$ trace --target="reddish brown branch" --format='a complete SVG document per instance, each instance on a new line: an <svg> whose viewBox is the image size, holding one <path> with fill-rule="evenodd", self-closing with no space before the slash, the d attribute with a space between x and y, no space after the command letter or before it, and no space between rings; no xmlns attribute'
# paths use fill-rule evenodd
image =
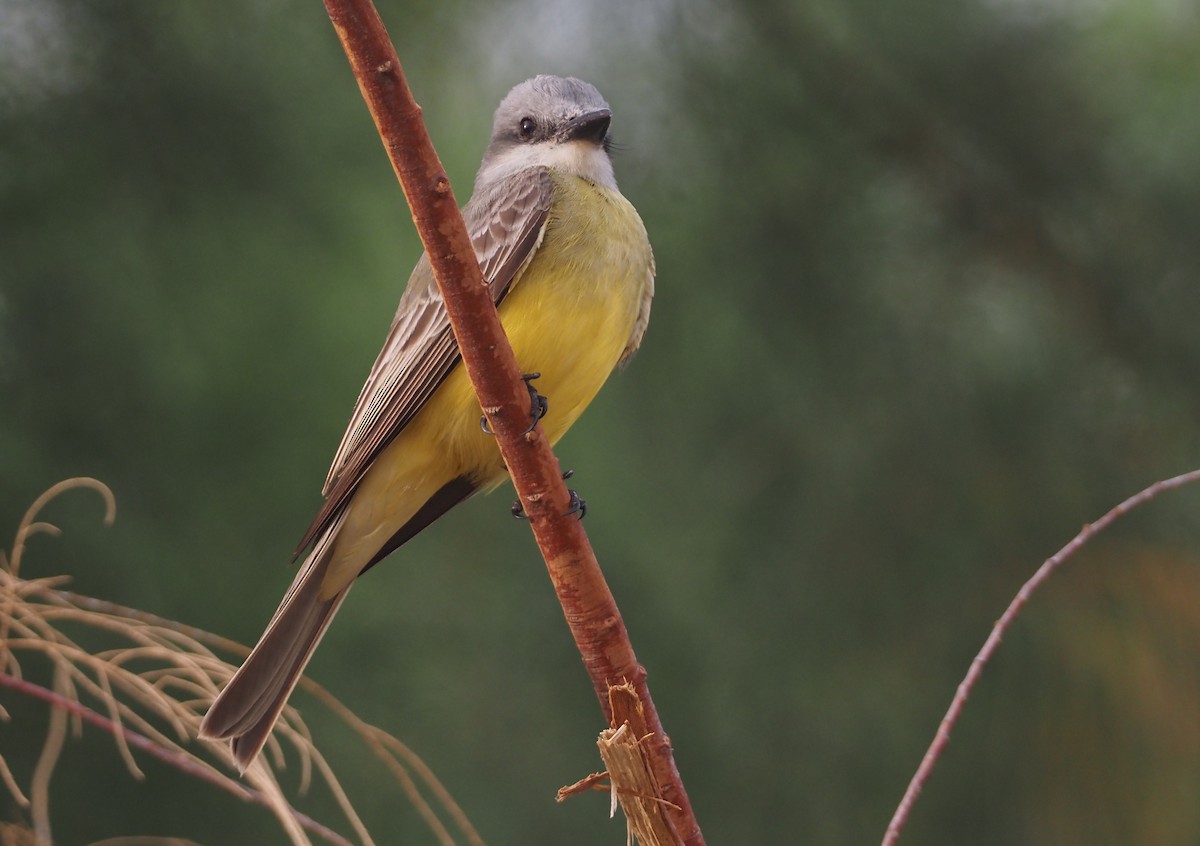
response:
<svg viewBox="0 0 1200 846"><path fill-rule="evenodd" d="M645 670L638 664L618 610L578 519L563 516L569 509L569 497L556 460L539 427L523 436L529 397L520 379L521 373L500 324L490 293L485 285L447 177L434 150L387 33L371 0L325 0L325 4L412 210L417 229L431 261L468 372L524 506L568 622L606 717L610 717L608 687L630 682L646 710L646 722L652 736L645 748L670 810L671 823L680 844L699 846L704 843L647 687Z"/></svg>
<svg viewBox="0 0 1200 846"><path fill-rule="evenodd" d="M162 746L146 736L121 725L77 701L42 686L4 673L0 673L0 686L9 688L26 696L46 702L52 707L77 716L86 722L114 736L120 735L129 747L136 748L187 774L228 792L244 801L274 809L274 805L266 795L213 772L200 764L188 755L180 754ZM308 816L293 809L289 809L295 820L305 829L322 837L329 842L341 846L350 846L350 842L336 832Z"/></svg>
<svg viewBox="0 0 1200 846"><path fill-rule="evenodd" d="M950 734L987 663L998 648L1005 634L1034 593L1052 574L1056 569L1096 535L1104 530L1115 520L1160 494L1200 480L1200 469L1155 483L1123 501L1093 523L1087 525L1066 545L1043 563L1031 578L1024 584L996 623L959 686L941 723L889 824L881 846L894 846L920 793L950 739Z"/></svg>

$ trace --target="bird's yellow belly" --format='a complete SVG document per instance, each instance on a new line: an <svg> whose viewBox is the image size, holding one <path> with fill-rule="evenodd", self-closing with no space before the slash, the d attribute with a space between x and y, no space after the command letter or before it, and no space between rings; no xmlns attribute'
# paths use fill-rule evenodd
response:
<svg viewBox="0 0 1200 846"><path fill-rule="evenodd" d="M523 373L541 373L534 385L548 400L548 411L541 423L552 444L558 441L591 402L617 364L631 338L651 272L650 247L637 212L620 195L574 177L555 174L556 192L544 237L531 262L503 300L498 311ZM487 491L506 479L506 471L494 438L480 430L480 407L464 368L457 365L415 418L377 458L362 479L347 508L326 580L327 590L352 578L382 546L443 484L465 475Z"/></svg>
<svg viewBox="0 0 1200 846"><path fill-rule="evenodd" d="M572 177L559 177L577 184L561 185L543 241L531 263L500 305L499 315L523 373L541 373L533 386L548 399L548 411L541 424L552 444L557 442L590 404L619 361L631 337L649 275L649 249L640 219L624 199ZM489 489L505 479L505 470L493 440L478 427L479 406L464 369L458 366L438 393L457 407L422 410L421 418L454 422L444 434L447 454L459 456L458 467Z"/></svg>

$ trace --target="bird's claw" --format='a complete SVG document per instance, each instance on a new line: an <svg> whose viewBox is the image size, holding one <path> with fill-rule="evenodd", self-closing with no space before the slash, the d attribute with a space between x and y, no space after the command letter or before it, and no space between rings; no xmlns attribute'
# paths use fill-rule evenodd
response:
<svg viewBox="0 0 1200 846"><path fill-rule="evenodd" d="M541 377L540 371L522 375L522 379L525 383L530 396L531 404L530 413L531 423L521 434L526 434L532 431L538 423L548 412L548 399L539 393L536 388L532 385L532 381ZM489 435L495 435L494 431L490 428L486 415L480 418L481 431Z"/></svg>
<svg viewBox="0 0 1200 846"><path fill-rule="evenodd" d="M586 515L588 506L586 500L583 500L574 489L569 489L570 503L568 510L561 516L566 517L572 514L578 514L578 519L582 520Z"/></svg>
<svg viewBox="0 0 1200 846"><path fill-rule="evenodd" d="M569 497L569 508L562 516L567 516L578 513L580 520L587 514L587 502L579 497L578 493L573 489L568 489ZM529 518L520 501L516 500L512 503L511 512L514 518L524 520ZM564 481L574 476L574 470L567 470L561 475Z"/></svg>

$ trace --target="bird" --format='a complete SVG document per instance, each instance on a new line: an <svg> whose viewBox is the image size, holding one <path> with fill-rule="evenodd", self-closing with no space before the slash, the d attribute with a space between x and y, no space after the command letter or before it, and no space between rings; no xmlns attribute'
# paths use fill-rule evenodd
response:
<svg viewBox="0 0 1200 846"><path fill-rule="evenodd" d="M646 229L636 209L618 190L612 163L611 109L594 85L572 77L540 75L516 85L499 103L471 196L462 211L475 253L522 372L537 375L537 390L549 400L540 425L554 445L585 410L613 371L628 362L641 344L648 323L655 284L655 262ZM361 391L323 487L324 502L296 550L299 570L255 647L210 706L199 728L201 738L228 740L234 761L243 773L261 751L310 658L356 579L460 502L501 485L508 475L493 436L479 425L480 407L464 367L427 255L421 255L412 272L383 345Z"/></svg>

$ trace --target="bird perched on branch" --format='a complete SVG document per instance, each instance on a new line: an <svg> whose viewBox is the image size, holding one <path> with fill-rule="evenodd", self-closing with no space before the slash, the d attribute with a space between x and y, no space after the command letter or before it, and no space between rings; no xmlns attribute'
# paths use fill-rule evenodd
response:
<svg viewBox="0 0 1200 846"><path fill-rule="evenodd" d="M634 207L619 193L609 156L611 109L594 86L573 78L539 76L514 87L496 110L491 138L463 214L479 262L522 371L539 374L537 386L550 400L542 425L551 444L558 440L588 406L615 367L631 359L647 327L654 288L654 260L645 229ZM426 255L414 268L385 342L361 392L323 489L326 500L299 546L308 555L255 648L212 705L201 725L201 737L230 739L235 760L244 770L260 751L317 644L357 578L458 503L477 492L495 488L508 476L494 439L479 426L480 407L466 372Z"/></svg>

